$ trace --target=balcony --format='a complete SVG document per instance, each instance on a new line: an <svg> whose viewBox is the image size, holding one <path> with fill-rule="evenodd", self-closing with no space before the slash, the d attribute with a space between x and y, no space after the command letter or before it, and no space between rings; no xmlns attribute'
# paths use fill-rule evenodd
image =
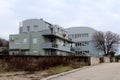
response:
<svg viewBox="0 0 120 80"><path fill-rule="evenodd" d="M47 29L48 30L43 30L42 33L43 36L51 37L49 36L62 39L67 41L73 43L72 39L68 38L69 37L65 34L62 34L54 31L52 32L51 30Z"/></svg>
<svg viewBox="0 0 120 80"><path fill-rule="evenodd" d="M71 51L71 47L69 47L57 44L50 42L46 43L44 43L42 47L44 49L53 49L63 51L68 52L72 52L73 53L75 51Z"/></svg>
<svg viewBox="0 0 120 80"><path fill-rule="evenodd" d="M43 30L42 33L43 36L52 35L52 34L51 30L47 29L48 30Z"/></svg>

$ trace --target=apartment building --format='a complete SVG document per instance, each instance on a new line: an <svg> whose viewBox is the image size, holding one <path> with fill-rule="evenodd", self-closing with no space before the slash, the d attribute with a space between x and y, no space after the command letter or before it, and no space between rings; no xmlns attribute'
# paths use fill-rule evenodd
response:
<svg viewBox="0 0 120 80"><path fill-rule="evenodd" d="M88 27L72 27L65 30L68 31L68 34L71 39L72 37L72 39L75 43L74 47L75 51L75 54L79 56L100 56L100 51L97 50L94 46L94 41L92 39L92 35L97 31L95 29Z"/></svg>
<svg viewBox="0 0 120 80"><path fill-rule="evenodd" d="M10 48L9 54L12 55L44 55L49 56L54 55L52 56L57 55L64 55L64 56L73 54L74 52L72 47L72 43L74 43L68 36L68 35L67 31L58 25L55 25L48 22L42 19L28 19L26 20L25 20L21 22L20 21L19 30L19 34L14 34L9 36L9 50Z"/></svg>

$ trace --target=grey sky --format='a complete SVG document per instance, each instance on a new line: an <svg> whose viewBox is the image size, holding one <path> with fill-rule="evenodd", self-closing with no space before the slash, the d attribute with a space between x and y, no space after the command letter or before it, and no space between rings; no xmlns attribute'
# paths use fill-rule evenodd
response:
<svg viewBox="0 0 120 80"><path fill-rule="evenodd" d="M120 1L118 0L0 0L0 30L0 37L4 37L4 38L8 39L9 34L17 34L19 26L18 27L19 22L25 19L34 18L42 18L45 20L54 24L58 24L65 28L76 26L87 26L92 27L98 30L106 31L109 30L120 34L120 12Z"/></svg>

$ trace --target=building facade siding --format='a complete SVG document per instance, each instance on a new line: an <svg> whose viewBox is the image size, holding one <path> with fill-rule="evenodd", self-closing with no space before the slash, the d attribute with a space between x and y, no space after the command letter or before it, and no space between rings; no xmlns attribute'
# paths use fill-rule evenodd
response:
<svg viewBox="0 0 120 80"><path fill-rule="evenodd" d="M68 35L66 31L61 27L57 25L54 25L45 21L42 19L27 19L29 20L25 20L20 23L19 34L10 35L9 38L10 43L9 47L10 51L9 54L12 55L69 55L73 53L75 52L73 51L71 51L71 43L73 43L73 41L71 41L68 37Z"/></svg>
<svg viewBox="0 0 120 80"><path fill-rule="evenodd" d="M65 30L67 31L70 38L72 38L72 39L75 43L74 47L76 55L79 55L82 56L80 55L85 56L100 56L100 51L97 50L94 46L94 41L92 39L93 34L97 31L96 30L92 28L88 27L72 27Z"/></svg>

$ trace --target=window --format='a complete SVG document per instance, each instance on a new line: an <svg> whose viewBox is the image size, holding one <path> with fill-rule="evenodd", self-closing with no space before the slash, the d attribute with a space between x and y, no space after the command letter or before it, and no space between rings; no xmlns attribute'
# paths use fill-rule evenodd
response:
<svg viewBox="0 0 120 80"><path fill-rule="evenodd" d="M34 25L34 31L38 31L38 25Z"/></svg>
<svg viewBox="0 0 120 80"><path fill-rule="evenodd" d="M76 46L78 46L76 42L75 45Z"/></svg>
<svg viewBox="0 0 120 80"><path fill-rule="evenodd" d="M13 36L10 40L10 41L14 41L15 40Z"/></svg>
<svg viewBox="0 0 120 80"><path fill-rule="evenodd" d="M38 26L39 25L34 25L34 28L37 28Z"/></svg>
<svg viewBox="0 0 120 80"><path fill-rule="evenodd" d="M38 29L38 25L34 25L34 29L37 30Z"/></svg>
<svg viewBox="0 0 120 80"><path fill-rule="evenodd" d="M83 37L85 37L83 33L82 36Z"/></svg>
<svg viewBox="0 0 120 80"><path fill-rule="evenodd" d="M30 26L27 26L27 30L29 33L30 29Z"/></svg>
<svg viewBox="0 0 120 80"><path fill-rule="evenodd" d="M33 51L33 53L38 53L38 51Z"/></svg>
<svg viewBox="0 0 120 80"><path fill-rule="evenodd" d="M90 42L86 41L86 45L89 45L89 43Z"/></svg>
<svg viewBox="0 0 120 80"><path fill-rule="evenodd" d="M23 40L24 45L25 44L27 43L27 39L25 37Z"/></svg>
<svg viewBox="0 0 120 80"><path fill-rule="evenodd" d="M37 44L37 39L35 38L33 38L33 44Z"/></svg>
<svg viewBox="0 0 120 80"><path fill-rule="evenodd" d="M20 42L19 38L15 38L15 42L16 44L20 44Z"/></svg>
<svg viewBox="0 0 120 80"><path fill-rule="evenodd" d="M75 34L75 38L77 38L77 34Z"/></svg>
<svg viewBox="0 0 120 80"><path fill-rule="evenodd" d="M87 41L83 42L79 42L77 46L85 46L89 45L89 42Z"/></svg>
<svg viewBox="0 0 120 80"><path fill-rule="evenodd" d="M74 38L74 35L72 35L72 38Z"/></svg>
<svg viewBox="0 0 120 80"><path fill-rule="evenodd" d="M85 51L85 53L89 53L89 51Z"/></svg>
<svg viewBox="0 0 120 80"><path fill-rule="evenodd" d="M86 34L83 36L88 37L88 33L84 33Z"/></svg>
<svg viewBox="0 0 120 80"><path fill-rule="evenodd" d="M57 30L58 34L60 30L58 27Z"/></svg>
<svg viewBox="0 0 120 80"><path fill-rule="evenodd" d="M80 46L80 43L78 43L78 46Z"/></svg>
<svg viewBox="0 0 120 80"><path fill-rule="evenodd" d="M88 37L88 33L84 33L80 35L82 35L82 37Z"/></svg>

